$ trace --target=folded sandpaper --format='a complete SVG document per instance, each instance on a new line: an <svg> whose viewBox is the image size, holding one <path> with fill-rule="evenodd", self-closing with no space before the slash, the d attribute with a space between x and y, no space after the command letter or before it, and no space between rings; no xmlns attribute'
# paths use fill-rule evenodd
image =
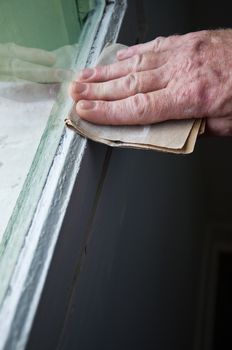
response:
<svg viewBox="0 0 232 350"><path fill-rule="evenodd" d="M75 103L69 115L65 120L66 125L72 128L81 135L95 141L115 147L125 147L141 149L155 150L173 153L187 154L193 152L196 141L198 135L204 132L205 124L204 119L171 120L159 123L147 125L126 126L113 126L97 125L83 120L77 115ZM106 46L103 50L98 61L98 65L106 65L116 61L116 54L118 50L127 47L120 44L112 44Z"/></svg>

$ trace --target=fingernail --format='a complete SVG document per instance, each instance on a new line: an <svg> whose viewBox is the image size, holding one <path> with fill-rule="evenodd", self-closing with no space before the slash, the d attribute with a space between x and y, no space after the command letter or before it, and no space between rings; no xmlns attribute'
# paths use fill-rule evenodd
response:
<svg viewBox="0 0 232 350"><path fill-rule="evenodd" d="M87 110L94 109L95 105L96 107L96 102L92 101L83 100L85 101L81 101L79 102L79 106L82 110L83 109Z"/></svg>
<svg viewBox="0 0 232 350"><path fill-rule="evenodd" d="M87 86L86 84L82 83L76 82L73 88L73 90L77 93L82 93L86 90Z"/></svg>
<svg viewBox="0 0 232 350"><path fill-rule="evenodd" d="M82 79L89 79L94 73L94 69L88 68L86 68L77 75L77 78Z"/></svg>

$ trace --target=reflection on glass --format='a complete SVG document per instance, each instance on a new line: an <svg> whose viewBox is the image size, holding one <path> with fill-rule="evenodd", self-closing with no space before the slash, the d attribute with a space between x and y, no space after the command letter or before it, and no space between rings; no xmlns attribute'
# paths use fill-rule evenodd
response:
<svg viewBox="0 0 232 350"><path fill-rule="evenodd" d="M3 236L11 215L29 172L33 160L50 115L60 87L59 83L71 80L73 76L72 63L78 52L78 41L83 25L88 14L94 7L94 1L82 0L1 0L0 5L0 131L0 243ZM46 157L43 153L41 157Z"/></svg>
<svg viewBox="0 0 232 350"><path fill-rule="evenodd" d="M33 48L28 48L11 43L1 44L0 42L0 81L12 81L19 82L22 80L43 83L57 83L71 80L73 76L73 72L70 68L73 56L78 51L78 44L64 46L53 51L49 51Z"/></svg>

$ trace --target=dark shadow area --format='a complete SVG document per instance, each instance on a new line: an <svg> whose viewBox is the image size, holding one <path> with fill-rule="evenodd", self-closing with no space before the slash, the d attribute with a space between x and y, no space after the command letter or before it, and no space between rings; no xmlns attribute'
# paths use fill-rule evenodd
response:
<svg viewBox="0 0 232 350"><path fill-rule="evenodd" d="M213 350L219 350L228 349L232 348L232 300L232 252L221 252L218 261L219 265L218 270L217 296L216 300L215 315L214 338L214 342Z"/></svg>

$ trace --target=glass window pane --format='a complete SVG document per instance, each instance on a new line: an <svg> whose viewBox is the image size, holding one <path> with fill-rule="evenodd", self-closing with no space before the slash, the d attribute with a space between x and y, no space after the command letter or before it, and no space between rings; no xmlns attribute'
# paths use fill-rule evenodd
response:
<svg viewBox="0 0 232 350"><path fill-rule="evenodd" d="M0 292L0 304L6 288L10 270L14 265L25 235L28 229L37 204L64 130L64 119L71 106L72 102L67 93L69 83L78 67L85 64L85 58L90 47L104 8L104 1L95 0L1 0L0 5L0 149L0 277L1 281Z"/></svg>
<svg viewBox="0 0 232 350"><path fill-rule="evenodd" d="M78 1L62 0L20 0L2 0L0 3L0 12L1 16L0 21L0 42L3 43L13 42L19 45L30 47L35 47L50 50L69 44L73 44L77 42L84 20L90 9L94 8L94 4L87 0Z"/></svg>

